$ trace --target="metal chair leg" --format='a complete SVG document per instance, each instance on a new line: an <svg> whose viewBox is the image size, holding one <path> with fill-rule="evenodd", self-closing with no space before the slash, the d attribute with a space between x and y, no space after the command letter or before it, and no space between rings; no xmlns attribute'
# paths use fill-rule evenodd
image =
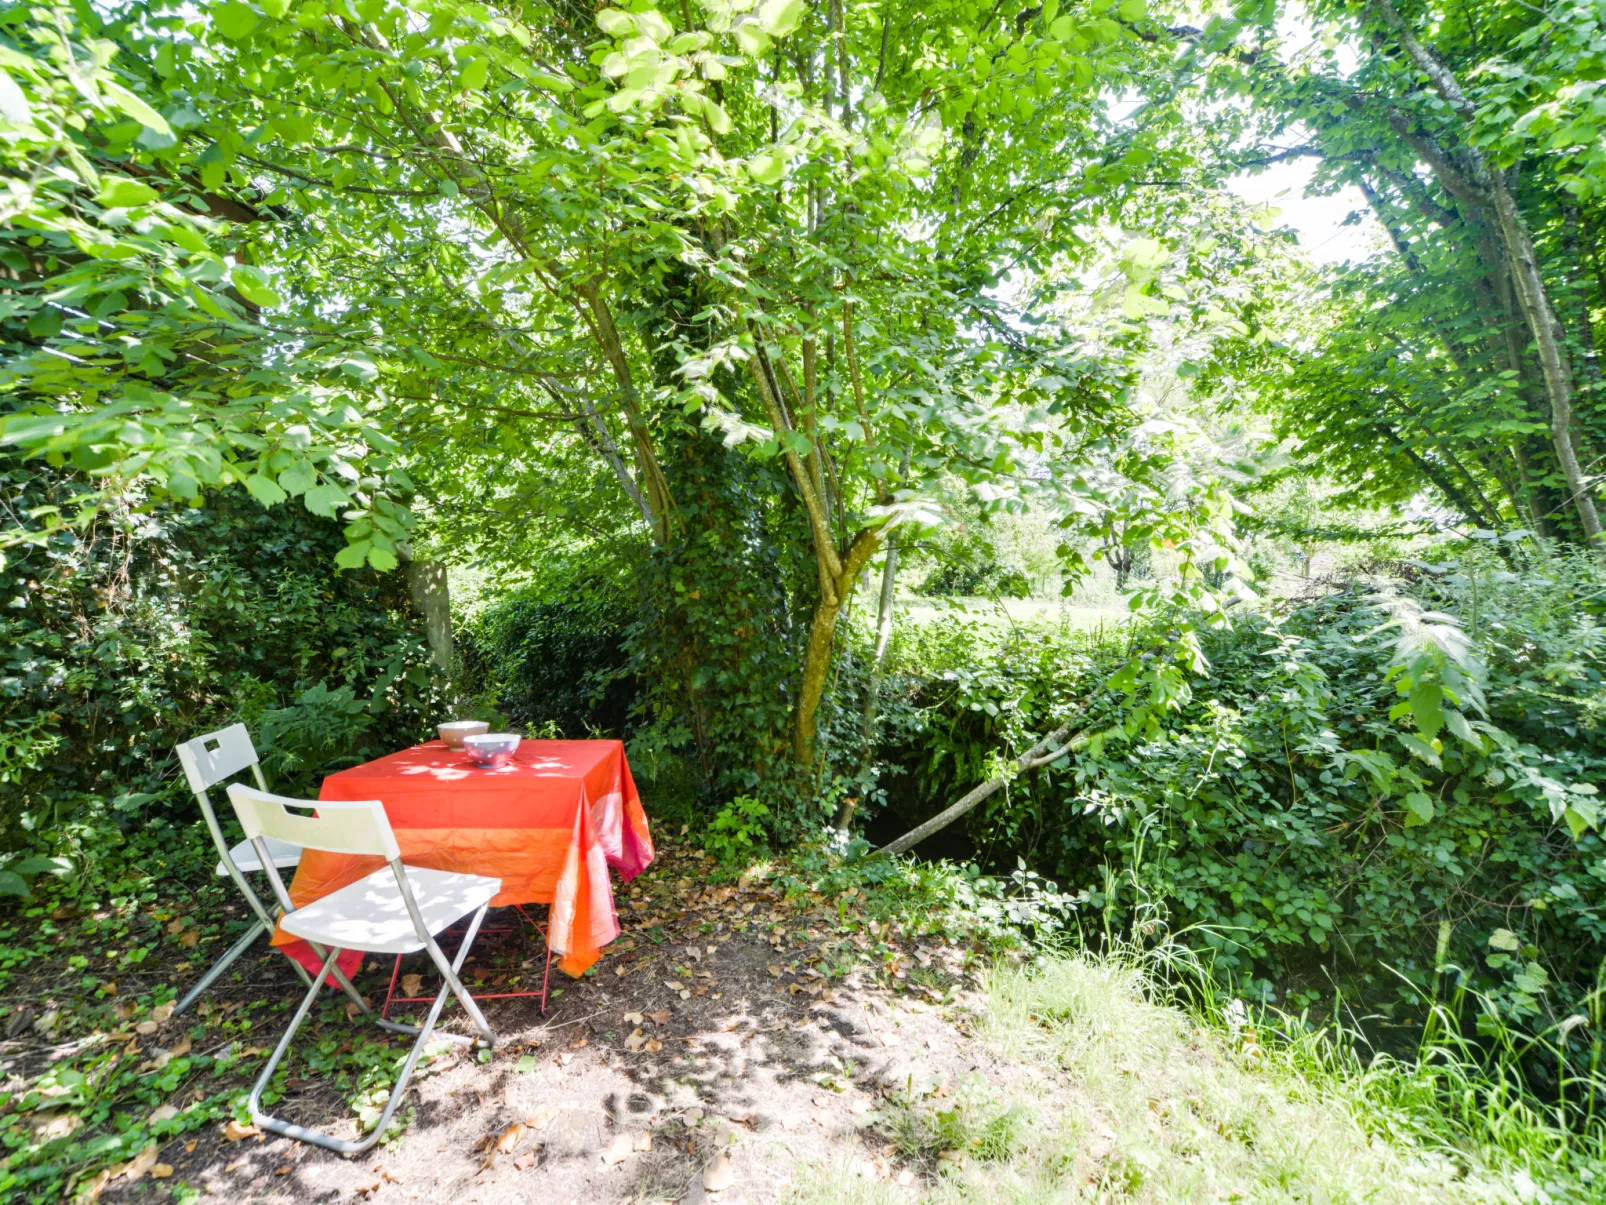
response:
<svg viewBox="0 0 1606 1205"><path fill-rule="evenodd" d="M217 961L175 1007L173 1016L181 1015L235 962L242 956L255 940L267 930L267 926L259 919L254 921L244 934ZM300 964L291 960L295 970L304 983L310 984L311 980L306 971Z"/></svg>
<svg viewBox="0 0 1606 1205"><path fill-rule="evenodd" d="M339 974L336 962L341 951L333 947L325 954L321 969L280 1041L256 1081L248 1100L253 1124L299 1141L309 1142L343 1154L359 1154L372 1148L380 1140L401 1100L425 1044L431 1036L449 994L455 994L489 1045L494 1044L495 1036L457 976L487 909L480 907L452 963L448 963L432 940L430 950L446 980L431 1006L423 1025L416 1027L386 1020L363 1008L370 1018L387 1030L418 1035L378 1120L367 1138L356 1142L339 1138L267 1115L261 1111L261 1096L327 978ZM460 1041L460 1035L446 1035Z"/></svg>
<svg viewBox="0 0 1606 1205"><path fill-rule="evenodd" d="M240 939L223 954L177 1005L173 1012L174 1016L182 1014L236 961L240 958L255 940L267 930L260 920L254 920Z"/></svg>

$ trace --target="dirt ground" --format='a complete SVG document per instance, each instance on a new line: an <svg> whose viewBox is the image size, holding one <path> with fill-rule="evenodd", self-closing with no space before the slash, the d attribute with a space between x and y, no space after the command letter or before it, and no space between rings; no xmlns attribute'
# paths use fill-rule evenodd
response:
<svg viewBox="0 0 1606 1205"><path fill-rule="evenodd" d="M690 846L664 842L651 869L618 892L624 935L580 981L552 972L556 993L544 1018L533 999L487 1000L483 1007L500 1040L488 1063L456 1046L416 1074L401 1115L410 1118L399 1138L353 1159L270 1135L228 1133L221 1124L167 1142L157 1156L165 1176L108 1182L101 1201L154 1201L199 1191L199 1200L269 1202L380 1200L443 1202L765 1202L778 1200L800 1166L848 1161L861 1174L917 1187L920 1169L901 1166L876 1124L876 1107L889 1093L944 1096L966 1076L987 1075L985 1059L963 1036L965 1017L977 1007L977 979L958 948L906 942L856 913L853 898L787 900L762 877L710 886L710 864ZM270 1109L277 1115L350 1137L358 1131L348 1096L312 1073L295 1055L365 1027L330 1008L291 1048L289 1092ZM265 953L257 955L245 990L296 1000L300 988L286 966ZM486 934L464 976L488 993L510 986L495 979L498 943L520 938ZM383 995L390 967L369 962L357 983L369 996ZM460 1009L447 1005L448 1031L468 1032Z"/></svg>

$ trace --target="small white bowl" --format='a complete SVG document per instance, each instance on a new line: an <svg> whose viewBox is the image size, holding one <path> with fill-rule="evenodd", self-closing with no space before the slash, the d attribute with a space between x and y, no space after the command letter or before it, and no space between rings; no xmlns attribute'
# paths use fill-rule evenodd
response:
<svg viewBox="0 0 1606 1205"><path fill-rule="evenodd" d="M463 749L465 737L486 734L490 726L485 722L464 720L443 723L438 726L439 736L448 749Z"/></svg>
<svg viewBox="0 0 1606 1205"><path fill-rule="evenodd" d="M504 765L512 760L518 749L522 737L515 733L474 734L465 738L464 748L469 758L475 765L488 768Z"/></svg>

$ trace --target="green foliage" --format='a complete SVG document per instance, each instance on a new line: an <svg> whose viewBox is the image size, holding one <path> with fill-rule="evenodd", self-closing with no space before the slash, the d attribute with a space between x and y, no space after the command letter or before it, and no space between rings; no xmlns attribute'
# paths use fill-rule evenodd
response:
<svg viewBox="0 0 1606 1205"><path fill-rule="evenodd" d="M595 574L563 565L549 566L534 585L502 595L478 613L459 634L471 686L480 691L521 731L553 723L569 738L595 735L622 738L627 734L640 691L624 640L636 614L627 595L606 585Z"/></svg>
<svg viewBox="0 0 1606 1205"><path fill-rule="evenodd" d="M66 839L69 821L85 820L115 828L138 827L170 807L187 817L193 806L172 754L173 744L238 719L247 720L278 786L316 791L315 774L425 736L444 702L420 630L395 579L335 570L331 554L342 545L339 527L310 516L266 515L253 505L217 503L196 508L163 506L105 521L84 532L60 527L42 543L27 545L0 573L0 731L5 732L0 848L38 847ZM10 463L2 475L27 500L39 498L49 482Z"/></svg>
<svg viewBox="0 0 1606 1205"><path fill-rule="evenodd" d="M704 847L728 868L747 864L767 843L767 822L770 816L770 809L753 796L742 795L735 798L718 810L709 824L704 839Z"/></svg>
<svg viewBox="0 0 1606 1205"><path fill-rule="evenodd" d="M1134 629L1119 640L1041 631L1002 639L992 654L959 642L965 666L918 678L908 719L891 712L884 754L892 804L911 822L995 771L1000 747L1021 747L1055 718L1080 713L1083 735L1066 760L1021 777L971 815L968 837L987 860L1023 855L1084 895L1084 930L1119 922L1143 899L1166 899L1174 921L1212 951L1218 971L1242 979L1255 993L1317 1000L1336 982L1393 1018L1421 1018L1415 990L1434 981L1439 923L1449 923L1451 956L1474 988L1512 1019L1562 1019L1589 988L1606 949L1596 783L1606 769L1598 710L1606 647L1597 618L1606 584L1592 558L1518 549L1519 569L1475 541L1443 550L1409 581L1366 585L1253 613L1201 638L1208 665L1173 712L1121 743L1086 736L1124 728L1131 703L1108 688L1108 664L1163 657L1165 630Z"/></svg>

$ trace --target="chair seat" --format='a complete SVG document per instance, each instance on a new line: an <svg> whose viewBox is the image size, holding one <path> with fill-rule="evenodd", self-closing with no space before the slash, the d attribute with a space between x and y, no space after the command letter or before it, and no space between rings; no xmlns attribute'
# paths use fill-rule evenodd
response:
<svg viewBox="0 0 1606 1205"><path fill-rule="evenodd" d="M388 866L281 918L284 932L324 945L384 954L407 954L424 948L403 900L392 869ZM470 874L406 867L407 878L428 931L433 936L490 901L502 887L499 879Z"/></svg>
<svg viewBox="0 0 1606 1205"><path fill-rule="evenodd" d="M274 867L291 868L298 866L302 848L271 837L265 838ZM246 873L260 871L263 867L254 845L249 839L230 848L229 855L241 872ZM216 868L217 876L226 876L228 871L221 859Z"/></svg>

